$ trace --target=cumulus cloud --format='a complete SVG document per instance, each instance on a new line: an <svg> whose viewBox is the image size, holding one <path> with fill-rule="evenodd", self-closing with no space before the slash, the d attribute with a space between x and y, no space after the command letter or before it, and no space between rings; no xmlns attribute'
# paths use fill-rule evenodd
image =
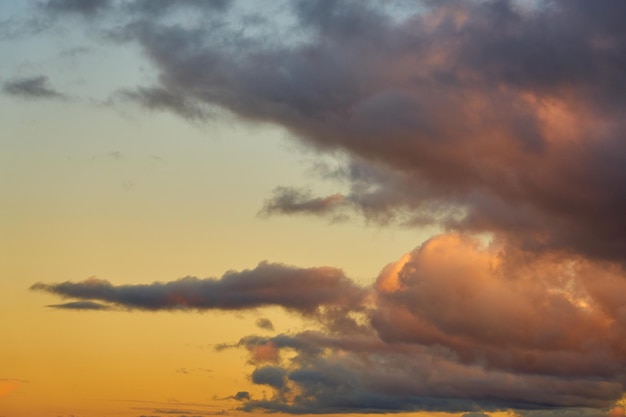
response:
<svg viewBox="0 0 626 417"><path fill-rule="evenodd" d="M270 399L251 399L242 409L302 413L375 412L432 410L458 412L476 409L487 411L519 409L522 416L603 415L621 397L626 381L626 352L623 347L625 303L608 294L622 294L626 288L623 270L614 265L551 255L538 259L501 243L484 244L477 239L457 234L437 236L382 270L374 286L375 302L368 311L370 327L338 333L320 331L270 337L250 336L229 347L243 346L250 352L250 362L258 367L253 382L275 388L275 396Z"/></svg>
<svg viewBox="0 0 626 417"><path fill-rule="evenodd" d="M156 19L131 19L118 38L140 45L159 72L158 86L127 90L129 96L151 108L168 108L186 117L195 117L197 105L222 107L244 118L279 124L311 147L341 151L353 159L384 172L365 187L347 176L348 185L354 185L349 201L358 212L377 213L380 218L443 207L438 216L418 216L454 228L469 231L503 233L518 239L521 245L538 250L561 249L608 259L623 258L626 202L621 196L625 183L622 133L626 128L620 115L625 103L618 92L626 90L619 51L624 48L621 25L606 24L625 11L620 2L551 1L549 6L532 8L521 3L501 0L484 2L424 2L420 11L403 19L394 18L371 2L293 2L293 15L301 31L283 38L250 39L224 22L194 26L170 25ZM283 188L266 205L265 212L329 214L344 198L340 194L317 198Z"/></svg>
<svg viewBox="0 0 626 417"><path fill-rule="evenodd" d="M17 78L5 81L3 84L3 92L6 94L27 99L66 99L65 95L48 86L48 80L46 76L34 76L36 77Z"/></svg>
<svg viewBox="0 0 626 417"><path fill-rule="evenodd" d="M240 397L242 410L295 413L389 412L431 410L482 414L510 408L523 417L623 415L619 404L626 382L626 215L626 93L626 3L620 0L472 1L424 1L400 14L374 1L293 1L281 9L287 19L267 19L260 10L248 32L240 30L231 2L186 3L210 12L199 20L168 20L173 3L50 0L47 9L93 16L105 9L114 14L107 39L139 47L159 75L151 86L130 86L114 94L148 108L171 111L189 120L204 120L206 109L222 108L246 120L277 124L315 151L341 154L346 163L325 177L340 184L342 192L319 196L300 188L279 187L265 203L260 214L304 214L343 218L354 213L381 224L436 225L446 230L384 268L370 288L359 287L335 268L299 268L263 263L253 270L226 273L221 279L188 278L144 285L114 285L104 280L35 284L32 288L68 298L120 308L147 310L235 310L277 305L317 320L318 330L265 337L252 335L218 348L246 348L254 368L250 380L273 391L271 398ZM7 94L47 96L44 77Z"/></svg>

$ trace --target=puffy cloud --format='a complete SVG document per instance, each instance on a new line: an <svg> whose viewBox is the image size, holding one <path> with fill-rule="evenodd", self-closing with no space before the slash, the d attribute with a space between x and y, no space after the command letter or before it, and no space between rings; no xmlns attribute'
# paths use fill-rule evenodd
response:
<svg viewBox="0 0 626 417"><path fill-rule="evenodd" d="M621 346L625 336L623 313L626 303L608 294L618 294L626 290L625 272L621 267L593 264L583 259L552 255L539 257L517 252L507 245L483 247L477 239L453 234L433 238L396 264L386 268L376 284L379 298L378 308L372 317L372 323L383 340L444 346L458 355L460 361L519 372L558 375L623 378L623 370L626 365L626 352Z"/></svg>
<svg viewBox="0 0 626 417"><path fill-rule="evenodd" d="M394 222L412 226L435 224L450 232L433 238L383 269L371 289L360 288L335 268L298 268L265 263L252 270L225 274L220 280L190 278L146 285L114 285L102 280L33 285L37 289L86 302L101 302L128 309L163 310L245 309L276 305L317 320L319 330L271 337L249 336L228 347L242 346L249 351L253 382L273 388L274 396L261 400L242 396L242 409L302 413L378 412L428 410L475 413L512 409L522 416L592 416L624 414L618 401L626 383L626 270L626 145L625 98L626 4L622 0L474 1L424 1L400 14L372 1L294 1L282 10L295 24L286 29L283 20L258 17L246 33L233 20L232 5L221 2L200 20L179 21L163 19L174 3L154 2L117 3L48 1L49 8L93 16L105 7L117 16L108 39L139 45L159 74L153 85L129 87L115 94L151 109L165 109L191 120L203 120L208 109L221 108L248 120L277 124L315 150L341 154L347 162L325 176L342 184L343 192L320 197L298 188L279 187L262 208L262 214L311 214L342 218L353 211L382 224ZM473 236L490 236L490 245Z"/></svg>
<svg viewBox="0 0 626 417"><path fill-rule="evenodd" d="M473 410L493 411L516 408L521 416L603 416L621 396L626 382L626 352L623 347L626 303L618 296L626 290L625 272L620 265L551 253L540 257L504 242L485 242L467 235L445 234L431 239L382 270L373 287L375 297L364 304L368 325L333 331L333 322L320 321L323 330L269 337L249 336L235 344L220 347L246 347L259 374L252 381L277 389L273 398L261 400L252 398L241 407L245 410L279 411L297 414L318 413L404 411L424 410L458 412Z"/></svg>
<svg viewBox="0 0 626 417"><path fill-rule="evenodd" d="M623 28L611 23L625 8L613 0L594 7L583 2L551 1L549 7L525 8L520 2L502 1L424 3L421 11L403 19L394 18L371 2L295 2L293 14L305 36L300 43L291 38L257 41L230 30L229 25L180 26L146 19L129 22L120 38L139 44L160 73L157 86L135 90L134 95L149 107L168 107L185 116L196 105L218 106L249 119L281 124L304 142L320 149L342 150L355 162L382 172L365 186L353 177L345 178L352 187L350 196L313 197L283 187L266 205L265 212L330 214L344 198L356 209L385 219L399 211L462 230L504 233L519 240L526 248L545 249L557 248L608 259L623 258L626 202L620 191L625 187L624 154L623 89ZM442 209L434 217L432 208Z"/></svg>
<svg viewBox="0 0 626 417"><path fill-rule="evenodd" d="M274 326L271 320L270 320L266 318L258 318L255 323L257 327L258 327L265 330L274 331Z"/></svg>
<svg viewBox="0 0 626 417"><path fill-rule="evenodd" d="M527 2L511 0L423 2L406 10L401 17L375 1L294 1L280 11L297 24L290 26L253 9L243 16L231 2L128 2L49 0L43 10L74 11L89 15L98 10L110 10L101 23L110 40L138 44L159 74L153 85L126 88L113 95L135 101L151 109L166 109L192 120L203 120L213 108L225 109L243 118L280 125L314 149L343 152L349 161L343 178L351 191L317 197L292 188L279 188L262 211L266 213L302 213L337 216L353 209L371 219L387 222L397 219L409 224L435 223L455 230L496 233L518 241L518 245L537 251L558 250L609 260L624 260L626 227L624 190L626 183L624 101L624 28L619 23L626 9L619 0L595 2L552 0L533 6ZM191 7L209 12L201 18L179 21L172 9ZM52 96L39 82L36 91ZM239 30L244 21L251 22L248 31Z"/></svg>
<svg viewBox="0 0 626 417"><path fill-rule="evenodd" d="M252 375L252 380L255 384L259 384L268 385L274 388L279 389L284 388L285 384L285 379L287 372L283 368L271 366L266 366L255 369Z"/></svg>

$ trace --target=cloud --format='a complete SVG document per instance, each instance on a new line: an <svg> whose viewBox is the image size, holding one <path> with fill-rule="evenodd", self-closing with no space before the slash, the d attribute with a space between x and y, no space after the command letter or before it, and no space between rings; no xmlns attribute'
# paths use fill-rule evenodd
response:
<svg viewBox="0 0 626 417"><path fill-rule="evenodd" d="M46 76L34 76L36 77L19 78L8 80L3 83L3 93L27 99L66 99L67 97L63 94L47 86L48 81Z"/></svg>
<svg viewBox="0 0 626 417"><path fill-rule="evenodd" d="M186 97L159 87L148 88L144 87L138 87L134 89L119 90L112 99L108 101L111 105L117 100L132 101L150 110L168 110L173 112L180 116L192 121L197 120L205 120L210 117L210 112L199 103Z"/></svg>
<svg viewBox="0 0 626 417"><path fill-rule="evenodd" d="M125 4L124 6L126 10L143 15L152 16L161 16L178 8L185 8L203 11L221 12L226 10L232 2L231 0L212 0L208 1L204 0L187 0L183 2L173 2L169 0L138 0Z"/></svg>
<svg viewBox="0 0 626 417"><path fill-rule="evenodd" d="M261 214L303 214L343 218L354 213L376 223L418 227L435 224L444 231L382 269L372 287L361 288L335 268L300 268L262 262L256 269L227 273L220 279L185 278L165 283L117 286L102 280L35 285L31 288L86 302L97 302L132 310L234 310L279 306L314 319L317 330L269 337L250 335L218 349L242 347L248 351L252 382L273 390L270 398L241 397L243 411L302 413L396 412L426 410L481 414L510 408L523 417L618 415L626 381L626 301L626 193L626 78L626 3L620 1L552 0L538 3L509 0L419 2L419 6L396 13L374 1L294 1L281 9L292 25L257 14L256 27L241 31L231 4L219 2L215 9L192 2L189 7L206 7L210 19L177 21L170 2L119 3L48 1L49 9L92 16L105 9L110 12L107 40L139 47L159 75L150 86L130 86L113 94L114 98L133 101L149 109L167 110L191 121L205 120L208 109L222 109L248 121L276 124L315 151L338 155L346 162L324 176L344 191L320 196L298 187L278 187L262 207ZM45 90L45 77L34 83Z"/></svg>
<svg viewBox="0 0 626 417"><path fill-rule="evenodd" d="M77 301L71 302L61 304L47 305L49 307L57 309L80 310L109 310L112 308L109 306L104 304L88 301Z"/></svg>
<svg viewBox="0 0 626 417"><path fill-rule="evenodd" d="M258 384L267 385L280 390L285 387L285 378L287 374L286 370L282 368L278 367L270 366L266 366L255 369L251 376L253 383Z"/></svg>
<svg viewBox="0 0 626 417"><path fill-rule="evenodd" d="M107 9L113 6L113 0L49 0L42 4L42 7L47 11L55 13L78 13L84 15L92 15L96 13Z"/></svg>
<svg viewBox="0 0 626 417"><path fill-rule="evenodd" d="M236 400L241 401L245 401L250 400L250 396L249 392L245 391L239 391L232 397Z"/></svg>
<svg viewBox="0 0 626 417"><path fill-rule="evenodd" d="M150 108L168 109L187 118L198 118L201 106L223 108L245 119L278 124L312 148L344 153L352 162L380 172L365 183L353 176L344 177L352 192L317 198L288 188L279 189L263 208L266 213L300 213L329 215L343 200L357 212L388 221L399 215L459 230L505 234L534 250L562 250L610 260L623 259L626 201L620 192L626 185L623 133L626 128L621 116L625 103L620 92L624 90L623 29L612 21L626 10L615 0L594 7L580 1L551 1L550 6L531 9L519 2L496 0L485 2L424 2L419 10L401 20L371 2L294 2L291 12L300 31L281 37L248 38L217 15L210 25L170 25L158 19L131 17L117 39L139 45L159 73L156 86L131 88L124 94ZM268 20L259 19L267 33L285 31Z"/></svg>
<svg viewBox="0 0 626 417"><path fill-rule="evenodd" d="M308 315L315 314L319 308L346 305L357 306L365 295L364 290L353 283L338 269L325 267L304 269L262 262L255 269L238 272L227 272L221 279L188 277L165 283L155 283L144 285L123 285L115 286L105 280L94 278L81 282L67 282L55 284L36 283L30 289L43 291L69 298L73 298L86 301L96 300L129 309L150 310L202 310L217 309L228 310L251 309L264 306L276 305Z"/></svg>
<svg viewBox="0 0 626 417"><path fill-rule="evenodd" d="M275 330L273 323L269 319L265 318L264 318L258 318L255 323L258 328L266 330L273 331Z"/></svg>
<svg viewBox="0 0 626 417"><path fill-rule="evenodd" d="M493 411L515 409L523 416L604 416L622 395L626 381L626 351L623 347L625 302L617 296L626 290L625 273L621 266L549 253L541 257L503 242L485 243L474 237L452 233L435 237L383 269L373 286L374 298L363 305L368 325L333 331L334 322L319 321L323 330L269 337L247 336L235 344L218 346L218 350L243 346L249 353L251 364L256 365L251 381L275 389L274 397L262 400L252 398L241 407L247 411L271 411L297 414L314 413L429 411L462 412L472 410Z"/></svg>
<svg viewBox="0 0 626 417"><path fill-rule="evenodd" d="M313 197L310 192L292 188L280 187L274 190L274 195L271 199L267 200L261 212L264 215L277 214L275 213L284 214L305 213L316 214L318 215L333 212L342 204L344 197L340 194L334 194L323 198Z"/></svg>

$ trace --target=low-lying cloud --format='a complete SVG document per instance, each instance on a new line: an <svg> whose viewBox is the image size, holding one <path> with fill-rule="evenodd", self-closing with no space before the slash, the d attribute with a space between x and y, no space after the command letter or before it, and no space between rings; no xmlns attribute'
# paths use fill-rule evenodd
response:
<svg viewBox="0 0 626 417"><path fill-rule="evenodd" d="M145 285L115 286L106 281L93 279L78 283L36 284L31 288L81 300L105 302L118 308L149 310L240 310L276 305L316 320L321 330L271 336L247 336L237 343L218 346L218 350L244 347L249 353L249 362L255 367L250 380L275 391L271 398L241 398L243 411L277 411L297 414L320 413L412 411L529 410L570 409L608 410L621 398L626 382L626 352L624 341L626 325L626 303L620 295L626 292L625 270L617 264L550 254L540 257L497 240L488 244L467 235L445 234L433 238L384 268L370 288L359 287L334 268L299 269L278 264L261 263L256 269L226 273L221 279L186 278L175 281Z"/></svg>

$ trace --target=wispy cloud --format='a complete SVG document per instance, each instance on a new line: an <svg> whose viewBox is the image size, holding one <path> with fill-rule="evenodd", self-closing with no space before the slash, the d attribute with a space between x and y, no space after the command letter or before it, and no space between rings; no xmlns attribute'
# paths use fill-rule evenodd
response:
<svg viewBox="0 0 626 417"><path fill-rule="evenodd" d="M208 310L213 309L232 310L251 309L266 306L276 305L305 314L314 314L322 307L349 305L358 305L365 295L365 291L345 277L341 270L333 268L298 268L263 262L253 269L239 272L227 272L221 279L188 277L165 283L155 283L144 285L122 285L116 286L105 280L94 278L81 282L67 282L55 284L36 283L30 289L43 291L88 302L94 300L129 309L150 310Z"/></svg>
<svg viewBox="0 0 626 417"><path fill-rule="evenodd" d="M68 99L65 95L48 86L48 80L46 76L34 76L36 77L17 78L6 81L3 84L3 93L27 99Z"/></svg>

